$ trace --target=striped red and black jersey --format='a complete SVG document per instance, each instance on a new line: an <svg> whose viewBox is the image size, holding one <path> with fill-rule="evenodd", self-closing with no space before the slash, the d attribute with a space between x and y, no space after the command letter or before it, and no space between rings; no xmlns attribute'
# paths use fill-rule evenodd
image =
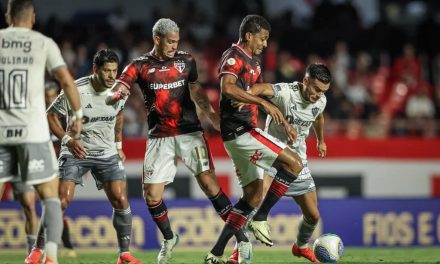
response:
<svg viewBox="0 0 440 264"><path fill-rule="evenodd" d="M177 51L174 57L166 60L161 60L154 56L150 52L134 60L124 70L118 81L130 88L134 83L138 83L140 87L144 97L145 106L148 111L148 121L149 131L148 136L151 138L166 137L180 135L202 130L196 111L195 105L191 99L189 88L189 83L197 81L198 76L196 63L193 57L188 53L181 51Z"/></svg>
<svg viewBox="0 0 440 264"><path fill-rule="evenodd" d="M219 78L225 74L232 74L237 78L236 85L245 91L249 90L254 84L262 82L260 62L258 57L253 56L238 45L233 44L232 47L224 52L219 67ZM258 109L257 105L252 104L248 104L239 111L231 105L232 99L222 95L220 104L221 118L221 133L223 138L228 137L234 133L241 133L257 127Z"/></svg>

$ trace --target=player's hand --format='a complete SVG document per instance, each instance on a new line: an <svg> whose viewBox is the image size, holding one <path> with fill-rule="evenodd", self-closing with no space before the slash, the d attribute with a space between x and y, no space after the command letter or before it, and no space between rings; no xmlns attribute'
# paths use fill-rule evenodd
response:
<svg viewBox="0 0 440 264"><path fill-rule="evenodd" d="M232 100L234 101L231 102L231 106L238 109L239 113L241 111L243 107L247 105L248 104L244 103Z"/></svg>
<svg viewBox="0 0 440 264"><path fill-rule="evenodd" d="M325 142L323 141L319 142L318 140L317 147L317 148L319 156L320 157L324 158L326 155L327 151L327 147Z"/></svg>
<svg viewBox="0 0 440 264"><path fill-rule="evenodd" d="M82 159L82 160L87 158L87 153L84 147L80 141L72 138L72 139L68 141L66 145L71 153L72 153L74 157L78 159Z"/></svg>
<svg viewBox="0 0 440 264"><path fill-rule="evenodd" d="M122 149L118 149L117 151L120 158L122 162L125 162L126 158L126 156L123 150Z"/></svg>
<svg viewBox="0 0 440 264"><path fill-rule="evenodd" d="M117 94L117 99L115 101L123 99L125 99L130 95L130 91L123 85L120 85L117 91L113 92Z"/></svg>
<svg viewBox="0 0 440 264"><path fill-rule="evenodd" d="M292 126L286 121L284 121L283 124L287 137L288 141L289 144L293 144L296 141L297 137L297 132L296 128Z"/></svg>
<svg viewBox="0 0 440 264"><path fill-rule="evenodd" d="M270 103L264 100L262 104L263 109L266 113L272 117L273 121L277 124L282 124L284 119L283 115L281 112L277 107Z"/></svg>
<svg viewBox="0 0 440 264"><path fill-rule="evenodd" d="M70 134L73 139L79 139L80 137L80 133L82 129L83 123L82 124L82 119L76 119L72 121L67 130L69 131L69 136Z"/></svg>

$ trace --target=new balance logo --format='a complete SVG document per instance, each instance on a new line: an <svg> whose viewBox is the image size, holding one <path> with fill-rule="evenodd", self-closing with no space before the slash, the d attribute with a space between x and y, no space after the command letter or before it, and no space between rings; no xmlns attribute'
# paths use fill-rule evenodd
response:
<svg viewBox="0 0 440 264"><path fill-rule="evenodd" d="M84 108L91 108L89 109L93 108L91 104L90 103Z"/></svg>

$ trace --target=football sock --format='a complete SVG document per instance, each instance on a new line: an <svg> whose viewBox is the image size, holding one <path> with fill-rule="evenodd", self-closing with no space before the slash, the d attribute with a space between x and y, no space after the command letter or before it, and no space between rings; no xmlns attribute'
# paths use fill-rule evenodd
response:
<svg viewBox="0 0 440 264"><path fill-rule="evenodd" d="M225 221L226 221L230 211L232 209L232 205L228 197L224 194L221 188L219 192L216 196L209 198L218 215ZM237 239L238 243L243 241L247 242L249 241L247 237L245 235L242 230L239 230L235 235Z"/></svg>
<svg viewBox="0 0 440 264"><path fill-rule="evenodd" d="M268 191L264 200L259 209L253 218L253 220L258 221L266 221L270 210L279 200L283 196L287 190L289 186L297 177L293 174L283 169L279 169Z"/></svg>
<svg viewBox="0 0 440 264"><path fill-rule="evenodd" d="M172 239L174 235L172 231L170 223L167 215L168 213L167 208L163 200L162 200L157 203L152 205L148 205L149 210L152 217L155 222L163 235L164 239L168 240Z"/></svg>
<svg viewBox="0 0 440 264"><path fill-rule="evenodd" d="M129 251L129 247L131 238L132 224L132 215L130 207L129 207L125 209L113 209L113 225L116 231L117 235L118 243L120 250L120 252L125 252Z"/></svg>
<svg viewBox="0 0 440 264"><path fill-rule="evenodd" d="M317 225L317 224L314 225L309 223L307 223L303 216L302 218L298 228L297 241L298 246L301 247L307 244L315 229Z"/></svg>
<svg viewBox="0 0 440 264"><path fill-rule="evenodd" d="M49 198L43 201L44 205L43 213L44 223L43 223L46 228L47 236L46 250L47 256L51 257L57 264L57 246L61 239L62 231L62 212L60 200L59 198Z"/></svg>
<svg viewBox="0 0 440 264"><path fill-rule="evenodd" d="M65 218L63 218L63 225L62 238L63 246L68 249L73 249L73 246L71 242L70 235L69 225L67 219Z"/></svg>
<svg viewBox="0 0 440 264"><path fill-rule="evenodd" d="M30 253L36 241L37 236L35 235L26 235L26 239L28 254Z"/></svg>
<svg viewBox="0 0 440 264"><path fill-rule="evenodd" d="M247 202L241 199L235 205L230 212L226 221L226 223L216 243L210 252L216 256L222 256L225 248L230 238L242 228L245 224L247 220L248 215L251 213L254 208L250 206Z"/></svg>

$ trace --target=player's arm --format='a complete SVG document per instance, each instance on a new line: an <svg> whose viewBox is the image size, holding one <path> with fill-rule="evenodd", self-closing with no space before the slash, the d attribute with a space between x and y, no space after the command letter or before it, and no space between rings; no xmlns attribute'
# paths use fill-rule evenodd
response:
<svg viewBox="0 0 440 264"><path fill-rule="evenodd" d="M317 139L317 146L318 152L320 157L325 157L327 152L327 148L326 144L324 140L324 117L323 113L320 113L317 117L313 124L313 126Z"/></svg>
<svg viewBox="0 0 440 264"><path fill-rule="evenodd" d="M118 101L123 99L125 100L130 94L129 87L124 84L120 82L116 82L113 86L111 90L112 91L109 91L106 97L105 101L107 105L113 105L118 102Z"/></svg>
<svg viewBox="0 0 440 264"><path fill-rule="evenodd" d="M124 122L124 116L123 111L121 111L117 114L116 118L115 127L115 143L118 153L118 154L122 161L125 161L126 159L125 153L123 152L122 145L122 133Z"/></svg>
<svg viewBox="0 0 440 264"><path fill-rule="evenodd" d="M86 159L87 153L84 148L79 139L76 139L71 136L71 132L65 132L60 121L60 118L65 117L55 110L54 103L47 111L47 117L50 129L53 134L60 140L62 144L66 145L74 157L80 159ZM59 98L56 99L59 100Z"/></svg>
<svg viewBox="0 0 440 264"><path fill-rule="evenodd" d="M82 128L82 121L83 113L81 108L79 92L76 86L73 78L66 67L59 67L53 71L54 77L59 83L64 92L65 95L73 112L73 115L70 120L71 122L69 125L69 131L71 131L74 138L79 138L80 133Z"/></svg>
<svg viewBox="0 0 440 264"><path fill-rule="evenodd" d="M189 83L191 98L193 101L201 111L202 112L207 115L209 119L210 119L213 126L216 130L220 131L220 118L218 114L214 110L207 96L200 83L196 81L196 82Z"/></svg>
<svg viewBox="0 0 440 264"><path fill-rule="evenodd" d="M256 83L258 84L254 84L249 91L252 94L258 96L272 97L274 96L274 92L273 85L269 83Z"/></svg>

